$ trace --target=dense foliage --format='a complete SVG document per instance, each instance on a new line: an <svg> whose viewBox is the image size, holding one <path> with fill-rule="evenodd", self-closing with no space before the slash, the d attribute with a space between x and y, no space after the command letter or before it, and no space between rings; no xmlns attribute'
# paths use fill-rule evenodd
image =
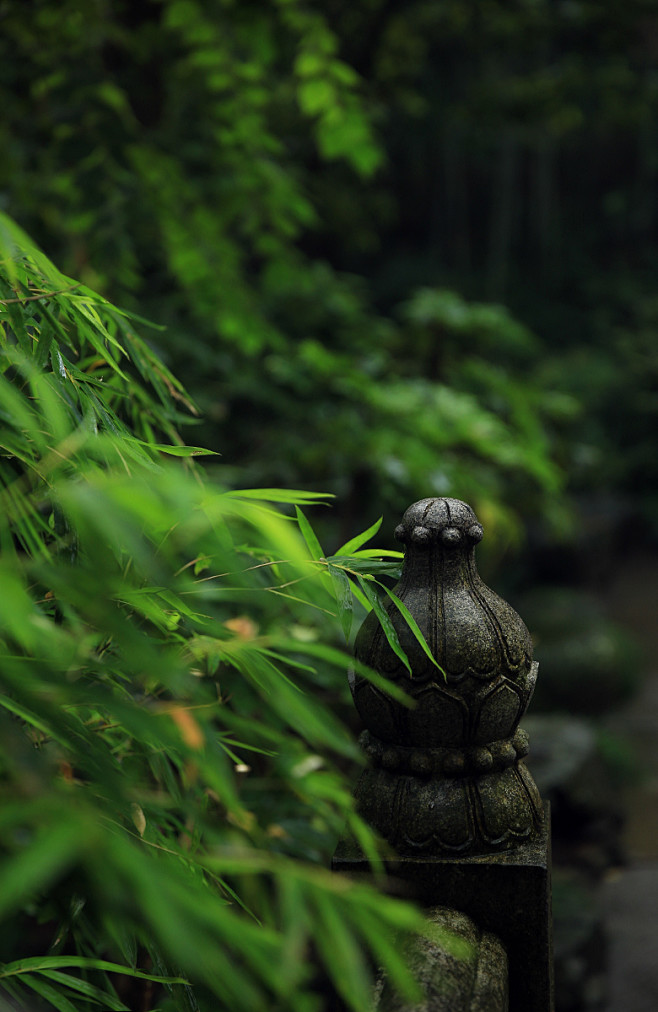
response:
<svg viewBox="0 0 658 1012"><path fill-rule="evenodd" d="M487 302L486 286L468 303L445 287L454 280L435 256L416 269L417 253L398 254L408 222L426 215L424 189L438 169L413 146L405 155L397 149L403 116L420 138L433 128L425 99L412 100L435 62L431 39L439 45L456 14L452 4L433 22L427 3L408 6L319 4L288 0L236 3L171 0L143 4L41 0L29 22L10 7L4 12L5 84L19 100L8 103L12 137L0 178L8 209L38 237L70 273L167 327L156 343L201 406L203 443L221 451L224 482L324 487L338 495L342 530L331 534L335 544L383 509L394 514L419 495L453 493L470 500L502 532L513 533L521 511L564 525L560 505L563 480L555 442L561 427L577 412L577 399L539 377L542 344L503 308ZM376 280L374 293L359 275L365 271Z"/></svg>
<svg viewBox="0 0 658 1012"><path fill-rule="evenodd" d="M350 786L340 769L360 762L354 739L325 702L343 693L348 657L338 645L340 625L349 637L353 605L380 610L373 573L399 564L363 547L378 525L326 559L302 510L326 496L273 489L230 491L203 479L191 462L199 450L182 444L175 428L181 410L192 408L180 386L137 335L133 319L56 269L9 219L1 218L0 291L1 547L0 688L2 849L0 855L0 992L25 1009L31 992L62 1012L85 1000L104 1009L320 1010L328 980L354 1009L367 1009L371 972L366 953L389 966L401 986L410 986L388 930L418 927L416 912L365 887L349 885L322 868L345 825L376 861L377 843L352 809ZM125 977L150 985L126 991Z"/></svg>
<svg viewBox="0 0 658 1012"><path fill-rule="evenodd" d="M225 481L326 488L338 494L345 533L380 506L393 512L425 492L455 492L509 531L518 512L564 525L564 515L554 515L566 491L638 494L650 518L654 479L649 451L655 412L655 192L658 157L653 122L656 88L656 16L650 0L600 4L597 0L520 2L471 0L347 3L342 0L150 0L142 5L120 0L37 0L27 18L19 4L2 4L0 91L5 107L0 193L4 206L36 236L67 272L167 327L156 343L201 406L203 443L221 451ZM491 308L502 299L513 311Z"/></svg>
<svg viewBox="0 0 658 1012"><path fill-rule="evenodd" d="M528 519L550 539L584 530L570 522L577 497L596 493L603 514L631 495L655 537L656 239L658 24L652 0L367 0L37 0L28 6L0 0L0 207L34 236L63 274L3 215L0 306L2 684L2 959L0 985L20 1003L29 990L64 1011L87 997L106 1007L272 1009L312 1012L328 977L365 1006L368 950L405 978L383 928L416 922L407 908L330 879L320 870L345 819L370 850L376 845L354 814L342 768L358 760L351 736L331 714L345 690L337 627L349 635L353 610L379 606L371 577L396 562L351 537L384 511L389 529L408 502L434 492L469 499L502 549ZM325 555L304 513L323 501L315 487L336 494L336 510L315 510L313 526L333 556ZM152 977L185 978L195 985L145 981L130 992L125 982L139 968ZM184 421L193 425L191 441L222 454L200 456L178 434Z"/></svg>

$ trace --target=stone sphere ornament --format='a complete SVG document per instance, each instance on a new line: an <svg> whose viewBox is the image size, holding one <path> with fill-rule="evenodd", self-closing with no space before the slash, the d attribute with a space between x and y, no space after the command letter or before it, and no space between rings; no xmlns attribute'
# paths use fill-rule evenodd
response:
<svg viewBox="0 0 658 1012"><path fill-rule="evenodd" d="M517 726L530 700L537 676L530 634L517 612L481 580L475 562L475 547L483 537L483 529L470 505L452 498L429 498L410 505L394 535L406 548L401 580L394 591L415 618L436 663L430 660L393 601L384 604L411 666L411 675L392 648L374 612L367 616L355 640L355 658L405 690L415 703L412 709L393 699L362 676L349 673L354 702L366 728L360 739L372 765L360 777L355 793L360 814L389 841L400 855L476 854L497 851L533 837L543 823L543 807L536 785L522 760L528 753L528 736Z"/></svg>

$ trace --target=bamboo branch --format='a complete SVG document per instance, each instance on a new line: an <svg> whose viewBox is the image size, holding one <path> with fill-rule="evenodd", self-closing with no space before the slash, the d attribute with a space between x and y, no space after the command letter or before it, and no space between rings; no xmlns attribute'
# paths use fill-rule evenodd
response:
<svg viewBox="0 0 658 1012"><path fill-rule="evenodd" d="M63 289L52 292L46 292L36 295L6 299L0 299L0 305L5 305L17 303L23 303L52 298L59 295L68 293L80 287L80 283L78 283Z"/></svg>

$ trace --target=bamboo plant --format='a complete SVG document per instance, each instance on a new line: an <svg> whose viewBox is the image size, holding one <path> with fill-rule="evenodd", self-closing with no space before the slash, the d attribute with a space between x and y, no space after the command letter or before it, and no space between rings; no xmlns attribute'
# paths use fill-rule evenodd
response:
<svg viewBox="0 0 658 1012"><path fill-rule="evenodd" d="M377 841L355 813L345 769L360 761L352 735L326 704L343 687L353 610L381 609L379 575L398 566L398 555L364 548L378 524L327 558L305 513L328 499L317 493L276 489L228 489L208 480L196 458L210 451L184 444L178 430L196 408L138 330L147 325L59 272L10 219L0 219L0 672L0 999L20 1008L72 1010L77 1008L315 1012L325 1008L324 992L337 992L354 1011L368 1009L373 967L382 963L407 994L414 987L390 932L418 930L419 914L407 905L327 872L327 857L345 825L377 864Z"/></svg>

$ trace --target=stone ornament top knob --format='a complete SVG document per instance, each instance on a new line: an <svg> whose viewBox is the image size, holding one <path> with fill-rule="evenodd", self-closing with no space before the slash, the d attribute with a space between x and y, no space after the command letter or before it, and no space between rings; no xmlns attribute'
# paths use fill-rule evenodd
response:
<svg viewBox="0 0 658 1012"><path fill-rule="evenodd" d="M483 529L473 511L467 504L455 499L435 498L422 500L409 507L394 533L396 539L406 545L428 546L440 542L447 548L457 547L463 544L475 545L483 538Z"/></svg>
<svg viewBox="0 0 658 1012"><path fill-rule="evenodd" d="M517 726L530 700L537 674L529 633L518 613L483 582L477 570L474 550L484 531L470 505L453 498L432 498L419 501L408 508L394 535L406 546L403 572L395 592L415 618L437 663L432 665L403 616L391 601L385 607L411 665L411 675L392 649L374 613L366 617L355 641L356 658L396 683L416 701L413 710L405 707L361 677L350 675L353 698L366 728L362 743L374 767L364 773L355 793L363 815L403 853L480 852L502 848L533 835L542 821L542 805L534 782L521 761L527 751L527 738Z"/></svg>
<svg viewBox="0 0 658 1012"><path fill-rule="evenodd" d="M521 685L532 670L532 642L527 628L515 610L483 582L477 570L474 548L483 536L483 529L472 509L459 500L445 498L424 499L408 508L395 536L405 544L405 557L401 579L396 592L413 614L449 683L471 679L489 681L503 674ZM367 618L358 635L355 646L357 657L395 680L406 677L406 670L390 646L375 616ZM394 607L388 607L390 617L410 661L413 681L436 677L436 668L427 657L404 620Z"/></svg>

